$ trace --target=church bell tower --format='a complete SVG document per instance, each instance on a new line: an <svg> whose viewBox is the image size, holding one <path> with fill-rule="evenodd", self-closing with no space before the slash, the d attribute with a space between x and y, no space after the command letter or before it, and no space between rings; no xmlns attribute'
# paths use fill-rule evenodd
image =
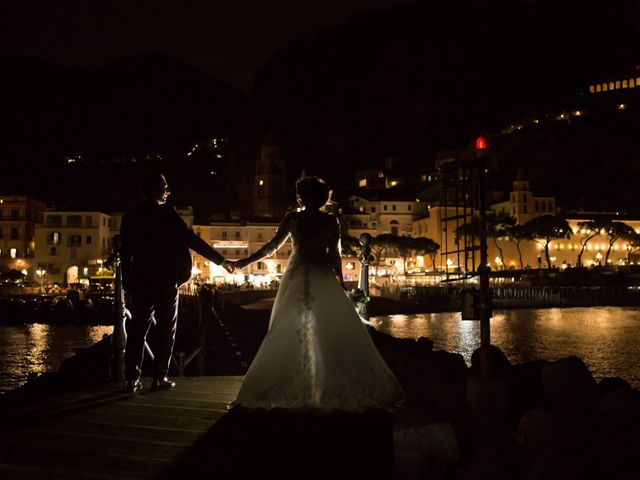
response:
<svg viewBox="0 0 640 480"><path fill-rule="evenodd" d="M279 217L283 214L287 206L287 186L284 164L279 147L270 143L261 145L260 156L256 165L256 171L254 177L254 196L253 206L254 214L259 216L274 217Z"/></svg>

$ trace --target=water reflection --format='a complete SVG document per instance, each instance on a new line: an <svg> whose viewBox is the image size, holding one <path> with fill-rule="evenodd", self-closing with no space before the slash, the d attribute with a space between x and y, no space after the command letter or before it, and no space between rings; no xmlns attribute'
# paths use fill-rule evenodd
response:
<svg viewBox="0 0 640 480"><path fill-rule="evenodd" d="M38 374L57 370L62 360L73 355L77 349L87 347L102 339L104 334L111 334L113 326L54 325L44 324L26 324L24 325L14 325L0 326L0 393L4 393L25 383L29 375L33 373Z"/></svg>
<svg viewBox="0 0 640 480"><path fill-rule="evenodd" d="M621 376L635 386L640 386L640 366L637 361L640 351L640 308L604 307L600 308L581 308L495 311L491 323L492 344L497 345L514 364L539 359L551 360L575 354L582 358L597 379L607 376ZM372 318L378 329L399 338L417 338L424 335L434 341L434 348L461 353L469 365L472 352L480 345L479 321L462 321L459 313L437 313L405 316L398 315Z"/></svg>

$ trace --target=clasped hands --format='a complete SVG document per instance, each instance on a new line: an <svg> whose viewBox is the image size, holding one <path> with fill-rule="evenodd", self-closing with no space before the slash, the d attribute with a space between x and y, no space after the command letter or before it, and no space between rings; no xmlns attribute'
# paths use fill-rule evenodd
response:
<svg viewBox="0 0 640 480"><path fill-rule="evenodd" d="M222 264L221 265L227 272L232 273L237 269L241 269L248 265L248 263L243 260L233 261L223 260Z"/></svg>

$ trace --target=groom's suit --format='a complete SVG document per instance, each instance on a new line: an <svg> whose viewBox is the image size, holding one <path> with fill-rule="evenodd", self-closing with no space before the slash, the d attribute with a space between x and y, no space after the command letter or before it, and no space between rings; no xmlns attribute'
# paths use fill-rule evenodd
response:
<svg viewBox="0 0 640 480"><path fill-rule="evenodd" d="M121 258L123 286L129 300L128 307L133 315L127 326L128 334L125 355L125 373L128 381L137 381L140 377L146 336L153 318L155 318L158 338L154 363L154 378L159 379L166 377L175 339L178 309L178 287L190 279L192 266L189 247L216 264L221 264L224 258L189 228L172 207L147 200L140 206L124 215L121 227Z"/></svg>

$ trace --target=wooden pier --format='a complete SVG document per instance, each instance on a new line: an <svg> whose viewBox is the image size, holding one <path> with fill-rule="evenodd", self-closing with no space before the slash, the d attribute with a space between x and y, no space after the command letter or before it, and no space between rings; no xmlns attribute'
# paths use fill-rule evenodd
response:
<svg viewBox="0 0 640 480"><path fill-rule="evenodd" d="M332 415L228 410L228 405L236 396L242 377L178 377L176 389L152 392L147 389L134 394L124 393L122 385L109 384L53 397L31 405L6 410L0 414L0 478L23 479L158 479L205 478L341 478L354 475L377 478L391 478L393 469L393 444L391 415L382 411L358 415ZM151 379L145 379L143 383L148 386Z"/></svg>

